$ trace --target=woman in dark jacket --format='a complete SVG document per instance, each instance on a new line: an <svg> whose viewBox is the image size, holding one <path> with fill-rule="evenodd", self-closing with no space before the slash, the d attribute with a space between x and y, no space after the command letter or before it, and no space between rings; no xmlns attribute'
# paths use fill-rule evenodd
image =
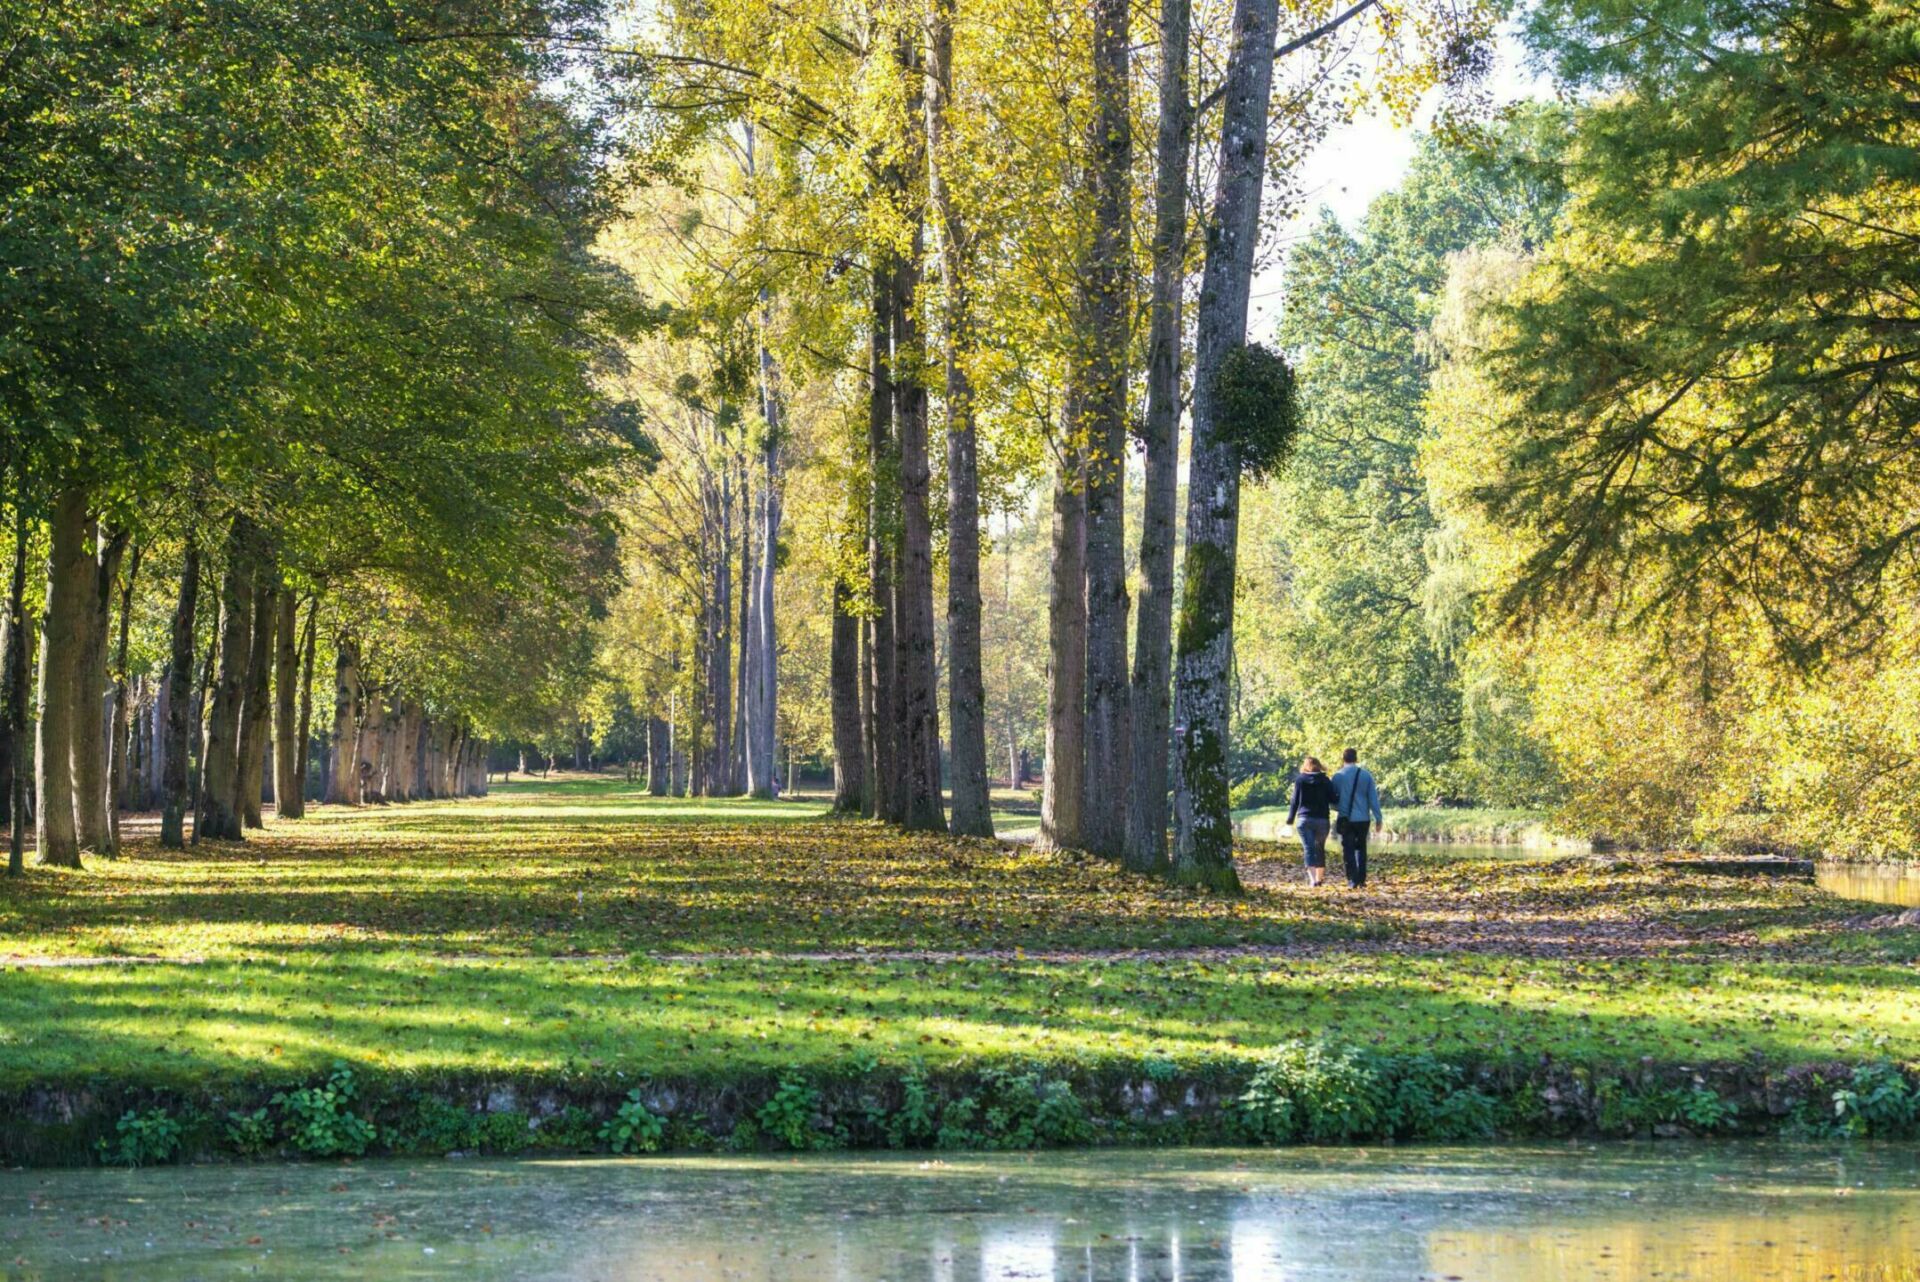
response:
<svg viewBox="0 0 1920 1282"><path fill-rule="evenodd" d="M1331 781L1317 757L1305 757L1301 770L1294 779L1287 822L1295 827L1303 847L1309 885L1317 887L1324 883L1326 861L1325 846L1330 828L1329 812L1335 796Z"/></svg>

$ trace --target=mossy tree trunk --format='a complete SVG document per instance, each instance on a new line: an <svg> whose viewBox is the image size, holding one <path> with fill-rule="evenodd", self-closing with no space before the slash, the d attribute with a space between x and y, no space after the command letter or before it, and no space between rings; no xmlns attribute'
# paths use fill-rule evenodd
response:
<svg viewBox="0 0 1920 1282"><path fill-rule="evenodd" d="M1264 173L1278 0L1236 0L1213 205L1207 224L1207 249L1197 315L1191 458L1183 594L1179 616L1174 739L1175 767L1174 845L1171 875L1176 882L1237 892L1240 884L1233 866L1227 761L1240 461L1218 418L1214 384L1227 353L1244 344Z"/></svg>
<svg viewBox="0 0 1920 1282"><path fill-rule="evenodd" d="M1091 191L1094 227L1080 275L1081 328L1078 375L1086 480L1086 717L1082 844L1093 852L1115 860L1124 855L1131 747L1127 627L1129 608L1125 554L1125 468L1127 449L1127 368L1131 269L1129 232L1131 129L1128 113L1128 5L1125 0L1093 0L1091 82L1094 111L1089 125L1087 178Z"/></svg>
<svg viewBox="0 0 1920 1282"><path fill-rule="evenodd" d="M71 756L73 797L77 838L81 850L114 854L107 713L108 673L108 644L115 590L127 540L125 532L105 532L90 515L84 537L93 552L89 560L84 625L76 664Z"/></svg>
<svg viewBox="0 0 1920 1282"><path fill-rule="evenodd" d="M1131 686L1132 740L1125 865L1134 871L1157 872L1167 864L1168 780L1172 660L1173 574L1179 455L1181 320L1186 256L1188 160L1193 124L1188 76L1191 0L1161 0L1159 105L1156 141L1152 287L1150 307L1144 446L1144 480L1140 558L1141 591L1136 627Z"/></svg>

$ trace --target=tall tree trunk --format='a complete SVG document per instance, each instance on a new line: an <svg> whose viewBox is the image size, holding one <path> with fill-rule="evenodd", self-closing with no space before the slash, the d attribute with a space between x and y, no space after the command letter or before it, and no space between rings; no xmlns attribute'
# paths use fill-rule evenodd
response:
<svg viewBox="0 0 1920 1282"><path fill-rule="evenodd" d="M4 641L4 667L5 727L10 765L7 780L9 827L9 875L23 876L29 765L26 759L29 714L28 647L32 633L27 619L25 591L30 527L27 518L27 478L24 464L16 460L14 480L13 550Z"/></svg>
<svg viewBox="0 0 1920 1282"><path fill-rule="evenodd" d="M36 759L38 856L40 864L80 868L80 845L76 828L73 759L78 718L96 716L97 708L92 699L80 701L78 687L85 636L91 622L95 567L89 537L88 497L83 487L71 486L57 494L50 518L51 542L39 665L39 721Z"/></svg>
<svg viewBox="0 0 1920 1282"><path fill-rule="evenodd" d="M655 714L648 717L648 794L656 797L669 795L672 785L672 741L669 723Z"/></svg>
<svg viewBox="0 0 1920 1282"><path fill-rule="evenodd" d="M336 638L335 700L332 741L333 761L329 788L324 799L329 804L357 805L361 803L358 769L358 743L363 693L359 676L357 642L350 632L342 631Z"/></svg>
<svg viewBox="0 0 1920 1282"><path fill-rule="evenodd" d="M361 804L381 803L386 799L382 790L385 765L383 751L386 729L385 693L376 687L362 686L360 728L356 767L361 779L359 791Z"/></svg>
<svg viewBox="0 0 1920 1282"><path fill-rule="evenodd" d="M733 637L732 528L733 503L731 470L723 464L719 497L719 521L715 555L714 640L709 656L709 706L713 733L707 767L706 792L711 795L730 795L733 748L733 718L732 655Z"/></svg>
<svg viewBox="0 0 1920 1282"><path fill-rule="evenodd" d="M1128 601L1125 556L1125 469L1127 446L1126 362L1129 330L1131 124L1128 116L1128 0L1093 0L1091 88L1096 109L1090 123L1088 176L1095 224L1081 278L1082 327L1080 385L1086 446L1087 720L1082 834L1086 848L1114 860L1124 855L1131 743L1127 641Z"/></svg>
<svg viewBox="0 0 1920 1282"><path fill-rule="evenodd" d="M894 277L895 416L899 453L900 534L896 602L897 698L901 732L902 797L900 823L910 831L942 831L946 828L942 796L931 529L929 503L928 398L923 379L924 343L914 308L921 279L923 227L914 212L910 249L896 259ZM903 31L896 54L910 84L908 110L904 123L905 158L903 196L912 176L923 172L925 140L922 89L923 78L910 37Z"/></svg>
<svg viewBox="0 0 1920 1282"><path fill-rule="evenodd" d="M1003 645L1003 680L1006 693L1003 710L1009 769L1009 789L1018 790L1025 783L1024 756L1020 748L1017 721L1017 701L1013 695L1015 647L1010 635L1007 644ZM1005 517L1006 549L1003 559L1003 578L1002 619L1010 621L1012 617L1013 547L1011 514Z"/></svg>
<svg viewBox="0 0 1920 1282"><path fill-rule="evenodd" d="M833 611L830 660L831 711L834 749L835 811L857 815L862 811L865 792L865 752L861 710L859 632L862 622L851 610L851 592L837 578L833 588Z"/></svg>
<svg viewBox="0 0 1920 1282"><path fill-rule="evenodd" d="M1153 272L1148 353L1144 493L1140 554L1141 587L1132 676L1131 780L1125 864L1137 872L1165 869L1171 689L1173 578L1179 451L1181 324L1187 231L1187 184L1192 115L1188 76L1192 0L1161 0L1160 80L1155 165Z"/></svg>
<svg viewBox="0 0 1920 1282"><path fill-rule="evenodd" d="M777 684L777 633L774 590L781 519L780 474L780 446L785 424L785 400L776 363L766 337L772 321L767 291L761 290L759 365L762 412L765 428L761 462L762 476L758 496L758 552L751 594L751 657L745 731L747 738L747 791L756 797L774 796L778 689Z"/></svg>
<svg viewBox="0 0 1920 1282"><path fill-rule="evenodd" d="M274 793L277 818L300 818L304 801L304 780L301 770L302 750L298 717L299 696L298 679L299 645L296 634L298 622L298 601L290 589L283 586L277 597L277 617L274 629L275 648L273 686Z"/></svg>
<svg viewBox="0 0 1920 1282"><path fill-rule="evenodd" d="M119 569L128 536L101 531L93 517L88 518L86 539L94 546L89 569L87 611L76 674L75 699L76 712L72 735L72 781L77 839L82 850L113 854L108 741L108 679L107 642Z"/></svg>
<svg viewBox="0 0 1920 1282"><path fill-rule="evenodd" d="M932 0L926 78L926 121L929 197L939 235L946 338L945 386L948 505L948 644L950 766L952 798L951 831L957 835L993 836L987 764L981 624L980 541L974 398L968 362L973 350L967 230L946 179L948 115L953 92L953 0Z"/></svg>
<svg viewBox="0 0 1920 1282"><path fill-rule="evenodd" d="M289 798L282 796L277 801L282 817L304 817L312 731L312 702L319 594L317 589L309 603L301 642L299 698L292 774L297 786L290 810Z"/></svg>
<svg viewBox="0 0 1920 1282"><path fill-rule="evenodd" d="M1084 753L1087 620L1084 586L1086 515L1082 465L1072 431L1078 410L1070 403L1057 449L1053 504L1049 590L1049 630L1048 697L1041 821L1037 845L1041 849L1077 849L1083 845Z"/></svg>
<svg viewBox="0 0 1920 1282"><path fill-rule="evenodd" d="M870 692L866 742L868 787L871 793L871 814L889 822L899 820L896 750L897 730L893 612L893 551L898 523L895 498L897 466L893 445L893 395L891 370L892 274L885 266L887 257L882 253L874 270L872 302L871 363L868 434L869 496L869 580L873 608L867 619L865 679Z"/></svg>
<svg viewBox="0 0 1920 1282"><path fill-rule="evenodd" d="M272 678L275 660L275 635L281 588L271 558L263 551L256 568L253 591L253 613L240 744L239 810L244 828L263 827L263 795L265 784L268 743L273 723Z"/></svg>
<svg viewBox="0 0 1920 1282"><path fill-rule="evenodd" d="M253 588L257 558L257 536L250 518L236 515L229 530L222 581L218 673L207 718L200 793L194 840L243 839L240 792L243 777L240 744L252 638Z"/></svg>
<svg viewBox="0 0 1920 1282"><path fill-rule="evenodd" d="M119 596L117 643L113 668L113 697L109 736L109 776L106 805L110 848L116 854L120 848L119 809L135 776L129 759L132 746L132 684L129 672L130 613L143 550L136 545L127 559Z"/></svg>
<svg viewBox="0 0 1920 1282"><path fill-rule="evenodd" d="M1277 0L1235 0L1231 53L1223 91L1225 100L1214 201L1207 227L1207 251L1198 311L1186 547L1176 666L1174 843L1172 877L1177 882L1237 892L1240 884L1232 863L1227 760L1240 461L1232 444L1220 438L1214 385L1226 353L1244 343L1264 172Z"/></svg>
<svg viewBox="0 0 1920 1282"><path fill-rule="evenodd" d="M190 528L186 537L180 584L171 628L169 658L163 702L166 712L164 729L162 811L160 841L162 846L180 850L186 845L185 822L191 800L188 787L190 740L194 727L193 679L197 605L201 560L196 533Z"/></svg>

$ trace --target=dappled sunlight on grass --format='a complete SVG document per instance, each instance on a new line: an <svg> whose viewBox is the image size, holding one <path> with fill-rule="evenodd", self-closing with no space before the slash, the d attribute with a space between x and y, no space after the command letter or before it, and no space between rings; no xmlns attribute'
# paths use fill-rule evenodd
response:
<svg viewBox="0 0 1920 1282"><path fill-rule="evenodd" d="M905 836L872 824L826 818L813 803L688 802L651 798L614 784L574 782L549 790L529 783L480 801L347 811L274 827L245 845L167 852L136 842L129 857L0 884L0 958L158 957L198 963L0 969L0 1084L101 1077L181 1085L213 1079L307 1079L337 1058L404 1074L479 1073L558 1079L754 1072L859 1058L937 1063L1026 1055L1079 1060L1238 1056L1292 1037L1328 1034L1367 1046L1509 1060L1697 1061L1920 1056L1920 985L1908 932L1842 929L1855 906L1800 883L1679 875L1641 860L1462 858L1445 851L1382 851L1368 891L1306 890L1285 847L1249 848L1248 874L1265 885L1238 901L1169 889L1098 862L988 843Z"/></svg>

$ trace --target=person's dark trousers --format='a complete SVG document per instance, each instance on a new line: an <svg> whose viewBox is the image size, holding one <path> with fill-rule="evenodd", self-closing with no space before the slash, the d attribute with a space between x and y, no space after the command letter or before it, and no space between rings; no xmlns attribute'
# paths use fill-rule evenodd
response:
<svg viewBox="0 0 1920 1282"><path fill-rule="evenodd" d="M1369 830L1365 822L1346 821L1342 823L1340 836L1344 869L1350 886L1357 888L1365 885L1367 873L1367 846Z"/></svg>

